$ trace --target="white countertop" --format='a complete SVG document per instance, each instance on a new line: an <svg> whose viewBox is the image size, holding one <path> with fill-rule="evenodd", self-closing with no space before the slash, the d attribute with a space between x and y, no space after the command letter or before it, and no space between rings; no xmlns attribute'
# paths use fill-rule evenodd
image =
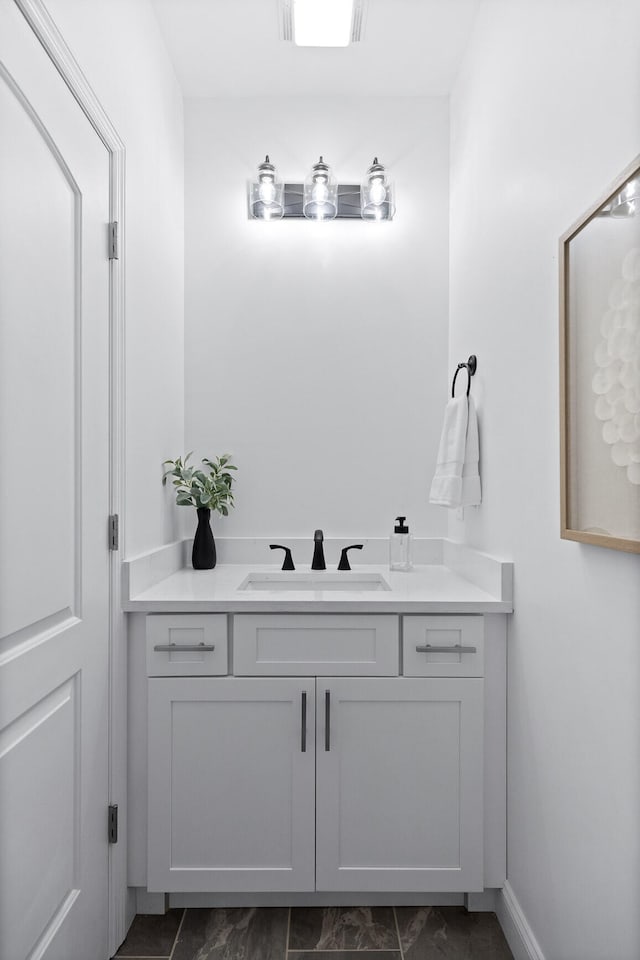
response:
<svg viewBox="0 0 640 960"><path fill-rule="evenodd" d="M129 612L194 612L263 613L270 612L349 613L508 613L513 611L512 599L488 593L459 573L442 564L418 564L409 572L391 572L386 565L353 565L352 573L376 573L381 575L392 589L371 591L355 590L326 591L276 590L245 591L237 589L250 573L273 573L280 570L279 565L259 564L223 563L208 571L179 569L145 589L128 595L125 589L123 608ZM316 576L327 575L334 579L341 574L329 570Z"/></svg>

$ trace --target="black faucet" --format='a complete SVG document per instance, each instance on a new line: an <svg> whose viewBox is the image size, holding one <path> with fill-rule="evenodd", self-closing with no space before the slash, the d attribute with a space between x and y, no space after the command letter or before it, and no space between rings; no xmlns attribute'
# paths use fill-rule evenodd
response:
<svg viewBox="0 0 640 960"><path fill-rule="evenodd" d="M363 550L363 544L353 544L342 549L341 554L340 561L337 569L340 571L347 571L351 570L348 555L348 551L354 549Z"/></svg>
<svg viewBox="0 0 640 960"><path fill-rule="evenodd" d="M313 570L325 570L326 566L323 548L323 531L319 529L314 532L314 550L311 568Z"/></svg>
<svg viewBox="0 0 640 960"><path fill-rule="evenodd" d="M281 549L285 551L284 561L281 570L293 570L295 569L290 548L286 546L278 544L270 544L270 550Z"/></svg>

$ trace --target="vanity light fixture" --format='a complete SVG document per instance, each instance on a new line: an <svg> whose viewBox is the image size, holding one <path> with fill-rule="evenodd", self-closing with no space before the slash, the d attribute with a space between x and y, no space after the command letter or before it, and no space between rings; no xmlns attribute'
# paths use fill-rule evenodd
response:
<svg viewBox="0 0 640 960"><path fill-rule="evenodd" d="M253 217L257 219L270 220L281 219L284 214L284 184L278 179L275 167L270 161L270 157L266 154L265 161L258 166L257 177L256 181L252 182L250 188L250 209Z"/></svg>
<svg viewBox="0 0 640 960"><path fill-rule="evenodd" d="M313 165L304 183L282 183L279 179L274 166L267 155L264 162L259 165L256 179L249 184L248 199L249 214L253 219L265 220L290 219L294 218L321 221L336 219L360 219L372 222L391 221L395 213L393 184L389 181L385 167L375 158L367 170L362 185L338 183L323 156Z"/></svg>

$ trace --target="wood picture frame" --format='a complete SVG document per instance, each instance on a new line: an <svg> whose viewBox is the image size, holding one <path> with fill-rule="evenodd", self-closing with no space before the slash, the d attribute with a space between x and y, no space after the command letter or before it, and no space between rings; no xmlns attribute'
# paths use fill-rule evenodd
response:
<svg viewBox="0 0 640 960"><path fill-rule="evenodd" d="M640 155L635 158L608 189L559 240L560 291L560 402L561 538L640 554Z"/></svg>

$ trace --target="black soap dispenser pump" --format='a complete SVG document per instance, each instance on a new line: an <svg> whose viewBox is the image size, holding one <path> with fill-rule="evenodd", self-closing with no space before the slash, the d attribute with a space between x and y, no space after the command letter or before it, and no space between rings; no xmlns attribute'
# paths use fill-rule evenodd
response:
<svg viewBox="0 0 640 960"><path fill-rule="evenodd" d="M411 538L408 525L405 523L406 517L402 516L398 516L390 539L389 552L389 566L391 571L410 571L412 568L411 545Z"/></svg>

